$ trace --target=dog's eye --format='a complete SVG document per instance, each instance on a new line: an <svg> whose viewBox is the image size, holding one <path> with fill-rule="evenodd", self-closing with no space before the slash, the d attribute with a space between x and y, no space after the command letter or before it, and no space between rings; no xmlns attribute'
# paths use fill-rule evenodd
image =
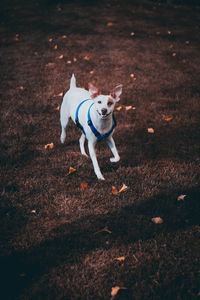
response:
<svg viewBox="0 0 200 300"><path fill-rule="evenodd" d="M98 104L101 104L101 101L98 101Z"/></svg>
<svg viewBox="0 0 200 300"><path fill-rule="evenodd" d="M108 106L112 106L113 103L112 102L108 102Z"/></svg>

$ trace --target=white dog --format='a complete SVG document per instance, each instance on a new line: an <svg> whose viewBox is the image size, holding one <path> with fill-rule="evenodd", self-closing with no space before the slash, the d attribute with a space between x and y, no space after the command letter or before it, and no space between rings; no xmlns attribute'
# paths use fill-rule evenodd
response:
<svg viewBox="0 0 200 300"><path fill-rule="evenodd" d="M88 147L90 156L93 164L94 170L98 179L105 180L100 170L96 156L95 147L96 142L106 139L106 141L112 152L114 157L110 158L110 162L118 162L120 159L114 141L112 137L113 131L116 125L116 121L113 112L116 102L120 101L120 96L122 92L122 85L117 85L109 95L101 95L99 90L91 84L89 84L89 91L76 87L76 80L74 74L71 76L70 88L64 96L60 112L60 118L62 131L60 139L63 144L66 137L66 128L70 117L82 131L82 134L79 140L81 153L87 157L84 146L85 138L88 138Z"/></svg>

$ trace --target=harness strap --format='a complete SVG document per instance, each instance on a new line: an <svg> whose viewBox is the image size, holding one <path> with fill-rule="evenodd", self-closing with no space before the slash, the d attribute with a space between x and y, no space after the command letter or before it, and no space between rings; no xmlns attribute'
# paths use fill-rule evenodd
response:
<svg viewBox="0 0 200 300"><path fill-rule="evenodd" d="M112 114L113 124L112 128L106 133L103 135L102 135L97 131L92 122L90 114L90 110L93 105L95 104L93 103L92 103L89 108L88 111L88 124L90 127L92 131L97 138L98 142L102 141L102 140L107 138L113 131L116 126L116 120L114 114Z"/></svg>
<svg viewBox="0 0 200 300"><path fill-rule="evenodd" d="M90 114L90 110L91 108L94 104L94 101L90 106L88 110L88 125L93 133L96 137L98 142L102 141L102 140L107 138L113 131L116 126L116 120L114 114L112 114L113 124L112 128L106 133L103 135L102 135L97 131L92 122ZM83 101L78 105L75 116L75 120L77 127L81 129L82 133L83 132L85 136L86 134L83 127L79 122L79 120L78 116L79 110L82 105L82 104L91 99L87 99Z"/></svg>
<svg viewBox="0 0 200 300"><path fill-rule="evenodd" d="M84 103L89 100L90 100L92 99L87 99L83 101L78 105L75 116L75 120L77 127L81 129L82 132L86 135L82 125L79 123L79 119L78 116L79 110L83 103Z"/></svg>

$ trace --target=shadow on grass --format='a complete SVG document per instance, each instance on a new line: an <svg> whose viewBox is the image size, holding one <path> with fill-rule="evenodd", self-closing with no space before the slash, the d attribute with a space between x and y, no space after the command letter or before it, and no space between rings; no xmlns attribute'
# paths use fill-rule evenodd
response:
<svg viewBox="0 0 200 300"><path fill-rule="evenodd" d="M198 224L200 205L199 201L200 189L193 188L185 191L186 197L181 201L177 201L177 196L184 191L172 191L170 194L161 194L138 205L126 207L114 213L103 215L91 215L70 224L65 224L56 229L51 232L52 239L44 242L33 248L23 251L13 253L12 255L1 257L1 276L3 279L3 284L7 297L6 299L14 299L25 288L32 284L44 274L49 272L52 268L65 263L71 265L82 259L91 251L99 248L107 250L114 245L123 245L142 240L156 239L163 234L171 233L188 228L193 225ZM162 217L164 221L162 224L156 225L150 219L157 216ZM107 232L101 231L106 225L112 233L108 234ZM109 239L109 243L105 242Z"/></svg>

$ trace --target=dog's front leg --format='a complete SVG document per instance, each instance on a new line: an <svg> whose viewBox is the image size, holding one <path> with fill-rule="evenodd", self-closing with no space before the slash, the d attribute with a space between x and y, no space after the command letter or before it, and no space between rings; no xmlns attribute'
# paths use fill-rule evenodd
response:
<svg viewBox="0 0 200 300"><path fill-rule="evenodd" d="M95 145L96 144L90 141L88 141L88 147L90 155L93 165L95 173L98 179L102 180L106 180L105 179L102 174L100 170L96 156Z"/></svg>
<svg viewBox="0 0 200 300"><path fill-rule="evenodd" d="M88 156L85 151L84 142L85 144L85 136L86 135L82 134L79 140L80 146L80 148L82 155L87 156Z"/></svg>
<svg viewBox="0 0 200 300"><path fill-rule="evenodd" d="M107 143L114 156L115 157L110 158L110 161L113 162L118 162L120 159L120 157L116 148L116 146L113 138L111 137L113 136L109 136L106 141L107 141Z"/></svg>

